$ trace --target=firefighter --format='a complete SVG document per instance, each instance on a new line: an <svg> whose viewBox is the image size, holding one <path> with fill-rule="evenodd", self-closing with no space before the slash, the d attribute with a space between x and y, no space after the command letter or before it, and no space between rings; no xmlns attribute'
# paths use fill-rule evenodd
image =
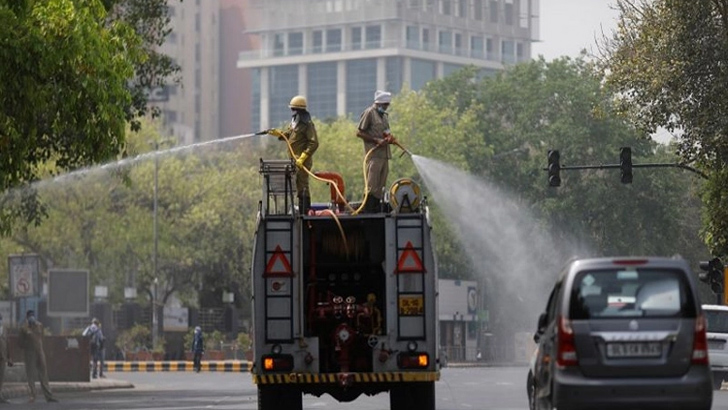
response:
<svg viewBox="0 0 728 410"><path fill-rule="evenodd" d="M368 192L366 198L363 211L367 213L373 213L381 210L380 205L389 170L389 160L391 156L391 150L389 145L396 142L390 130L387 110L391 101L391 92L376 90L374 97L374 103L361 114L356 135L364 141L364 147L366 162ZM370 149L374 151L369 153Z"/></svg>
<svg viewBox="0 0 728 410"><path fill-rule="evenodd" d="M290 100L289 107L292 112L292 119L288 129L285 131L274 129L267 131L272 135L278 136L282 140L284 135L288 141L295 156L296 165L299 169L296 173L296 189L299 202L299 212L306 214L310 208L311 200L309 186L309 174L305 171L311 169L313 163L312 157L319 145L317 134L315 127L310 114L307 110L307 99L303 96L297 95Z"/></svg>
<svg viewBox="0 0 728 410"><path fill-rule="evenodd" d="M19 332L19 345L24 351L24 355L26 374L28 384L30 392L30 398L29 402L35 402L36 394L35 380L39 379L43 393L47 402L57 402L52 393L49 384L47 372L46 358L43 349L43 325L36 318L33 310L28 310L26 314L26 319Z"/></svg>

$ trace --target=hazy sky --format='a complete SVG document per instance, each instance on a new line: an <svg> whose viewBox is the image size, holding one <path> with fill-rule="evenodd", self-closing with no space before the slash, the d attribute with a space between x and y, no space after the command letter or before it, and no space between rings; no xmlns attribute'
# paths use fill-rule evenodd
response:
<svg viewBox="0 0 728 410"><path fill-rule="evenodd" d="M616 19L618 14L613 8L615 0L540 0L540 42L534 44L532 55L535 59L539 55L543 55L547 61L565 55L575 58L583 48L589 51L595 51L595 37L602 37L602 32L609 34L616 26Z"/></svg>

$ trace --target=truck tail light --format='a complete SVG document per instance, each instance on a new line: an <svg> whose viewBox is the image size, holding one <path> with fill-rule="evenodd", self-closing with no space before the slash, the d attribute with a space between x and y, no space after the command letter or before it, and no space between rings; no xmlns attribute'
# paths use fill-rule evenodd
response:
<svg viewBox="0 0 728 410"><path fill-rule="evenodd" d="M294 366L293 356L288 354L280 354L278 355L266 355L262 356L263 371L267 372L271 372L288 371L292 370Z"/></svg>
<svg viewBox="0 0 728 410"><path fill-rule="evenodd" d="M575 347L573 330L571 326L571 321L563 316L559 316L557 320L558 325L557 346L557 365L560 367L573 366L578 365L578 359Z"/></svg>
<svg viewBox="0 0 728 410"><path fill-rule="evenodd" d="M709 363L706 330L706 322L704 314L700 314L696 319L694 331L694 336L692 357L691 364L704 365L708 365Z"/></svg>
<svg viewBox="0 0 728 410"><path fill-rule="evenodd" d="M398 367L405 369L418 369L427 368L429 364L429 354L422 352L408 352L406 353L399 353L397 358L398 362Z"/></svg>

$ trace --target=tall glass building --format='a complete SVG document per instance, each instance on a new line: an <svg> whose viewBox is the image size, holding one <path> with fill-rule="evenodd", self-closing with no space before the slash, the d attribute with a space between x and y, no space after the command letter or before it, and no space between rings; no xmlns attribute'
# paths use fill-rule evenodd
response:
<svg viewBox="0 0 728 410"><path fill-rule="evenodd" d="M374 90L383 89L397 93L405 86L418 91L430 80L443 77L467 65L479 67L485 76L506 66L531 59L531 43L537 41L539 0L251 0L245 16L247 33L258 37L259 49L240 52L236 67L243 69L252 69L252 129L266 129L290 120L289 100L293 95L306 95L312 116L323 119L346 115L357 115L373 102Z"/></svg>

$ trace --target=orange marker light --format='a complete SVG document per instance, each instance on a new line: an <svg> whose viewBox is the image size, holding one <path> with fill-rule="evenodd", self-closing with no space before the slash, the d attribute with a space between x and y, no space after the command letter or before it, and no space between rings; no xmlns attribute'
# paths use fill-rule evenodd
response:
<svg viewBox="0 0 728 410"><path fill-rule="evenodd" d="M273 370L274 366L274 362L273 358L265 358L264 361L264 369L267 370Z"/></svg>
<svg viewBox="0 0 728 410"><path fill-rule="evenodd" d="M426 354L420 354L418 357L418 363L420 367L427 367L428 365L428 355Z"/></svg>

